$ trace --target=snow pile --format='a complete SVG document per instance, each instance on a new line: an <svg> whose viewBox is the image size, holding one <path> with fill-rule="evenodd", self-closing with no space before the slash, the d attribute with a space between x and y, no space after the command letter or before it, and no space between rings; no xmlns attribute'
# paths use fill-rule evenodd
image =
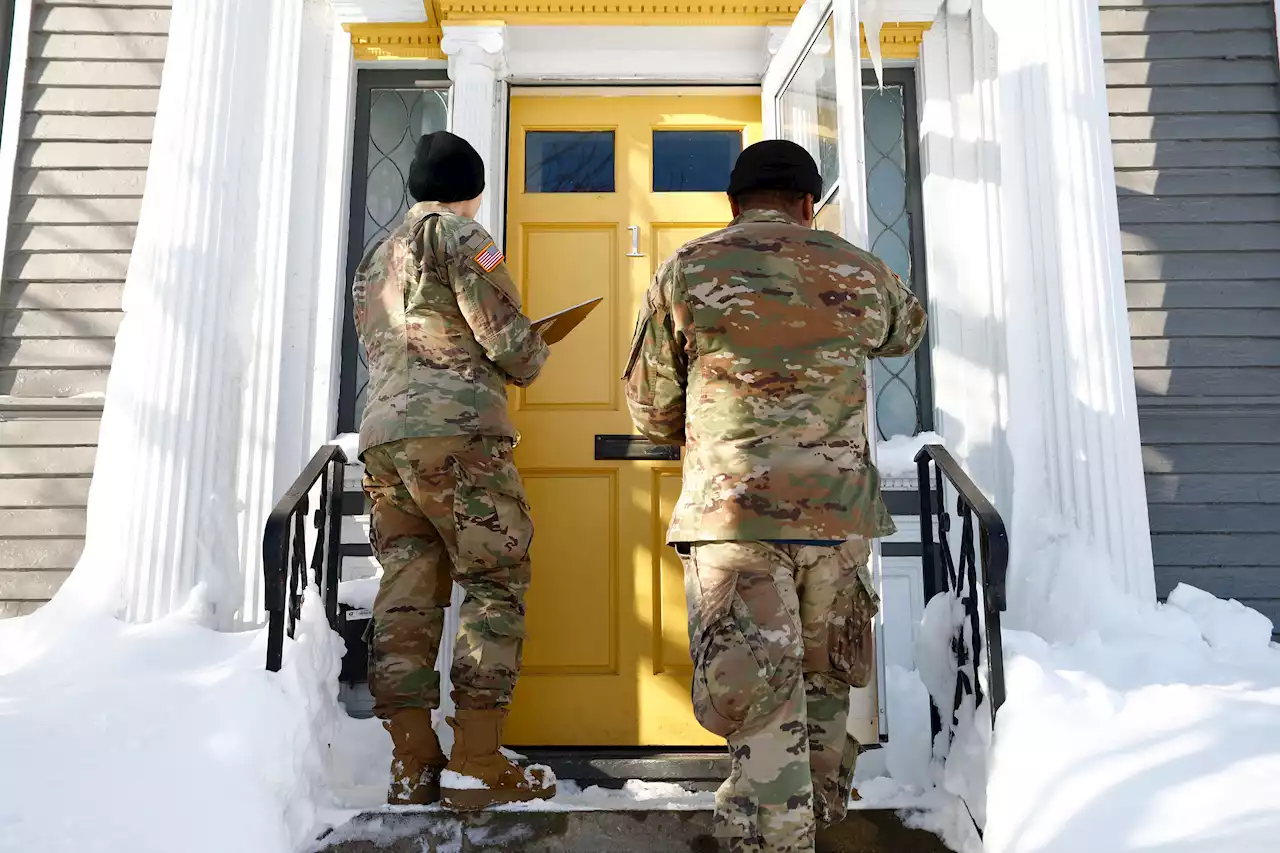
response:
<svg viewBox="0 0 1280 853"><path fill-rule="evenodd" d="M30 616L0 623L0 850L48 853L171 853L223 853L235 849L260 853L291 853L313 836L319 808L330 805L325 754L339 714L335 699L342 642L329 630L319 601L308 597L294 642L287 642L282 673L265 673L265 631L239 634L217 633L202 626L208 611L200 589L185 609L153 624L133 625L56 602Z"/></svg>
<svg viewBox="0 0 1280 853"><path fill-rule="evenodd" d="M1202 643L1171 646L1154 641L1104 644L1098 636L1067 646L1052 646L1030 633L1006 632L1010 695L998 721L990 778L987 850L993 853L1075 853L1082 850L1144 850L1195 853L1228 850L1238 853L1274 852L1280 833L1280 665L1280 651L1256 649L1248 656L1225 654Z"/></svg>
<svg viewBox="0 0 1280 853"><path fill-rule="evenodd" d="M918 470L915 458L925 445L943 445L944 441L937 433L927 432L912 436L895 436L877 443L875 460L877 469L885 478L898 478L915 476Z"/></svg>
<svg viewBox="0 0 1280 853"><path fill-rule="evenodd" d="M899 809L910 825L934 831L953 849L967 853L1078 853L1082 851L1164 853L1260 853L1275 850L1280 826L1280 647L1271 642L1273 623L1256 611L1184 584L1175 589L1164 606L1119 591L1113 579L1122 576L1086 539L1050 517L1024 515L1010 568L1009 601L1003 632L1007 697L992 733L990 709L968 698L957 713L958 725L929 744L928 695L934 696L948 727L957 674L950 646L964 619L960 603L942 595L929 602L917 631L915 672L889 666L886 679L890 740L885 749L863 755L856 782L864 800L856 806ZM984 666L979 682L989 698L989 673Z"/></svg>
<svg viewBox="0 0 1280 853"><path fill-rule="evenodd" d="M1210 594L1185 584L1180 584L1169 594L1168 603L1191 616L1205 641L1214 649L1247 653L1265 651L1269 647L1274 627L1270 619L1234 600L1223 601Z"/></svg>
<svg viewBox="0 0 1280 853"><path fill-rule="evenodd" d="M338 444L342 449L349 463L358 464L359 460L358 454L360 437L358 433L343 433L332 440L332 443Z"/></svg>
<svg viewBox="0 0 1280 853"><path fill-rule="evenodd" d="M381 575L374 577L339 582L338 603L357 609L372 610L381 581Z"/></svg>
<svg viewBox="0 0 1280 853"><path fill-rule="evenodd" d="M1010 567L1010 604L1003 633L1007 695L992 735L988 707L962 706L953 743L944 732L936 745L935 773L942 796L910 821L940 833L954 849L990 853L1078 853L1085 850L1196 853L1272 851L1280 831L1280 648L1271 642L1273 624L1258 612L1183 584L1172 592L1166 605L1139 600L1118 590L1112 578L1123 576L1080 535L1039 518L1024 521L1024 537ZM917 648L921 679L945 710L951 707L956 671L938 663L958 618L955 604L941 597L928 605ZM977 841L971 823L985 828L985 846Z"/></svg>

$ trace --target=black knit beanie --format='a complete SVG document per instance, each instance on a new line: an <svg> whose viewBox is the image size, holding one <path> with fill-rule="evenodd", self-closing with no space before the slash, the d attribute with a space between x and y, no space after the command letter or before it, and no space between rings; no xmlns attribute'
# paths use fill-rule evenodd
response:
<svg viewBox="0 0 1280 853"><path fill-rule="evenodd" d="M432 201L449 203L469 200L480 196L485 187L485 168L482 158L466 140L445 130L421 136L417 144L415 154L409 171L408 188L410 194L417 202Z"/></svg>
<svg viewBox="0 0 1280 853"><path fill-rule="evenodd" d="M823 182L815 161L806 149L795 143L785 140L767 140L751 145L741 152L733 169L727 193L732 197L755 191L791 191L810 194L816 199L822 198Z"/></svg>

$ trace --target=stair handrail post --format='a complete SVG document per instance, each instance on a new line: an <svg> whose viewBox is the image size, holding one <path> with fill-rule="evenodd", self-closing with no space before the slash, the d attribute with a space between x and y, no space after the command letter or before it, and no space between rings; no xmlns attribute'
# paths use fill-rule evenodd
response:
<svg viewBox="0 0 1280 853"><path fill-rule="evenodd" d="M916 456L923 560L923 587L928 601L941 592L950 592L965 603L965 625L961 628L959 658L964 646L963 632L967 629L973 634L972 660L960 662L973 673L958 673L953 720L963 696L958 683L971 675L971 689L979 705L983 696L978 670L985 651L988 670L987 698L993 722L1006 697L999 615L1007 608L1008 530L997 510L944 446L927 444ZM956 512L961 522L960 564L955 566L950 550L950 517L946 505L945 489L948 483L956 492ZM942 714L932 701L933 734L940 734ZM936 543L933 527L935 518L938 524Z"/></svg>
<svg viewBox="0 0 1280 853"><path fill-rule="evenodd" d="M273 508L264 526L263 545L264 600L268 618L266 665L268 671L277 672L282 668L284 639L293 636L297 611L309 583L315 582L320 589L329 626L335 630L338 626L338 593L341 580L341 506L347 457L339 444L326 444L320 448ZM310 494L317 484L321 487L313 525L317 530L310 562L304 556L308 546L305 526L310 509Z"/></svg>

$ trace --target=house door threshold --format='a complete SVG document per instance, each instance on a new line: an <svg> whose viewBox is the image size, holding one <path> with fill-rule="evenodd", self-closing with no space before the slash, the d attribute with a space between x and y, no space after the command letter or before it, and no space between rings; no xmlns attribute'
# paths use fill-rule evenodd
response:
<svg viewBox="0 0 1280 853"><path fill-rule="evenodd" d="M726 748L596 747L511 747L532 762L550 766L559 779L571 779L583 787L621 788L628 780L677 783L687 788L698 790L715 790L730 773L730 761Z"/></svg>

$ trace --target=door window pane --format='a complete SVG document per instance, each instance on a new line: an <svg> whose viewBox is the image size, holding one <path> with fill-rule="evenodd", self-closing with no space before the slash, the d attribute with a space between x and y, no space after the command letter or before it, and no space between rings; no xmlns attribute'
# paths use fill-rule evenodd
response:
<svg viewBox="0 0 1280 853"><path fill-rule="evenodd" d="M653 192L723 192L727 190L731 171L742 148L742 135L740 131L653 131Z"/></svg>
<svg viewBox="0 0 1280 853"><path fill-rule="evenodd" d="M783 91L779 100L779 125L782 137L795 142L806 148L818 164L825 190L834 186L839 178L839 160L837 142L837 111L833 22L828 20L798 68L793 78Z"/></svg>
<svg viewBox="0 0 1280 853"><path fill-rule="evenodd" d="M868 203L868 236L871 250L909 286L915 289L915 271L911 251L911 218L908 206L908 178L905 139L906 127L904 88L900 85L887 85L883 88L863 87L864 133ZM874 362L873 373L875 392L877 429L882 438L916 434L924 429L920 401L920 368L917 358L919 352L906 357L879 359Z"/></svg>
<svg viewBox="0 0 1280 853"><path fill-rule="evenodd" d="M615 191L615 148L613 131L531 131L526 134L525 156L526 160L525 190L529 193L611 193Z"/></svg>

